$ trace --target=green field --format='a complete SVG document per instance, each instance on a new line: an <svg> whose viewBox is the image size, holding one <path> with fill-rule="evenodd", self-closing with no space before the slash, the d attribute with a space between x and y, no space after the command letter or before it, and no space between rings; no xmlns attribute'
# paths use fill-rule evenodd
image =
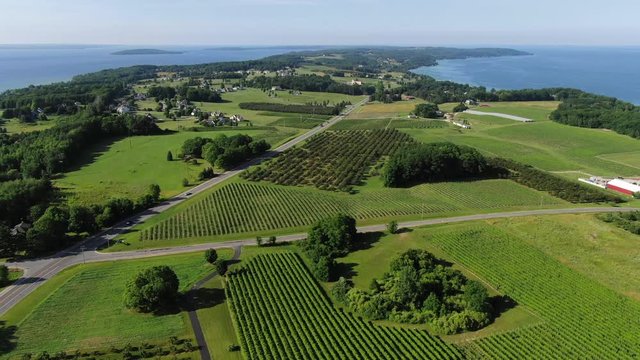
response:
<svg viewBox="0 0 640 360"><path fill-rule="evenodd" d="M0 291L1 291L6 287L10 285L20 278L23 274L24 273L22 270L18 269L9 269L9 275L8 279L9 283L8 284L0 285Z"/></svg>
<svg viewBox="0 0 640 360"><path fill-rule="evenodd" d="M361 130L384 129L437 129L448 128L452 125L444 121L425 119L418 119L392 118L390 119L348 119L341 121L333 126L331 130Z"/></svg>
<svg viewBox="0 0 640 360"><path fill-rule="evenodd" d="M227 292L244 355L248 359L285 359L321 358L404 359L454 359L461 356L456 349L424 331L374 325L334 308L331 303L324 295L298 255L291 253L262 254L251 259L238 270L228 275Z"/></svg>
<svg viewBox="0 0 640 360"><path fill-rule="evenodd" d="M409 188L382 188L379 178L373 178L355 194L322 191L307 187L291 187L258 183L249 183L239 180L224 184L211 190L206 194L190 200L155 217L125 237L131 246L118 245L115 249L123 250L144 246L149 247L164 246L178 239L189 242L215 241L225 239L224 235L257 233L277 230L300 231L323 217L341 213L350 214L364 223L379 223L394 219L415 219L471 213L519 210L529 208L567 207L571 205L541 192L535 191L508 180L494 180L425 184Z"/></svg>
<svg viewBox="0 0 640 360"><path fill-rule="evenodd" d="M71 193L72 201L83 203L100 203L112 197L125 196L134 198L146 192L149 185L156 182L161 187L163 196L168 197L178 194L186 189L182 186L182 179L187 178L191 184L197 183L197 176L202 169L210 166L206 161L200 160L198 165L191 165L179 160L166 161L167 152L171 151L176 159L185 140L198 136L212 138L222 134L229 135L244 133L258 139L272 135L263 130L247 130L243 132L241 128L237 130L198 132L182 132L166 135L132 137L120 140L110 144L102 144L95 147L90 156L94 159L86 159L85 165L74 171L69 172L55 182L58 186Z"/></svg>
<svg viewBox="0 0 640 360"><path fill-rule="evenodd" d="M45 350L51 353L78 349L83 350L105 350L113 346L122 346L127 344L154 343L166 343L170 337L193 338L189 320L183 311L165 315L138 314L126 309L122 302L124 288L127 281L141 269L158 265L167 265L173 268L179 277L181 291L185 291L201 277L212 271L212 267L205 263L201 253L136 260L111 262L82 265L66 270L41 286L0 319L8 324L17 326L16 337L16 347L9 355L15 355L27 352L36 353ZM231 250L222 250L219 255L228 259L231 255Z"/></svg>
<svg viewBox="0 0 640 360"><path fill-rule="evenodd" d="M542 324L492 336L468 343L464 348L482 358L502 359L521 358L566 358L629 359L638 357L640 346L640 325L636 320L640 315L640 304L608 288L597 281L570 268L531 245L515 234L497 227L478 224L461 224L434 229L425 234L425 239L439 247L453 259L488 281L502 292L511 297L518 303L528 307L543 320ZM616 265L609 263L610 268Z"/></svg>

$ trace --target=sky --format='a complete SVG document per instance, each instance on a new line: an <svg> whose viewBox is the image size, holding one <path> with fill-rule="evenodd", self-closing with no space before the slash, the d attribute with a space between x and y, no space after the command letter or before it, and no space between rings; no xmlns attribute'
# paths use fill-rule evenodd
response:
<svg viewBox="0 0 640 360"><path fill-rule="evenodd" d="M636 19L640 11L640 1L635 0L422 0L119 0L0 0L2 15L0 22L0 44L48 44L205 45L631 45L640 45L640 22Z"/></svg>

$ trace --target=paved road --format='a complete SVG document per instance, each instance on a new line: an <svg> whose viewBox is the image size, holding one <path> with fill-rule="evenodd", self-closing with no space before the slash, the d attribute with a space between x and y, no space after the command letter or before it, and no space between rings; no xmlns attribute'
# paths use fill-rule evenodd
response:
<svg viewBox="0 0 640 360"><path fill-rule="evenodd" d="M93 260L93 251L108 242L112 241L118 236L126 232L131 228L146 221L152 217L165 211L187 200L192 197L209 189L241 173L250 167L275 156L293 147L344 119L350 113L367 102L368 97L358 103L346 108L343 113L331 119L269 152L230 171L224 173L159 204L152 208L124 220L110 228L54 255L40 259L18 263L9 263L8 266L22 268L25 272L24 276L13 285L0 292L0 316L34 290L45 281L69 266Z"/></svg>
<svg viewBox="0 0 640 360"><path fill-rule="evenodd" d="M102 253L92 249L86 249L82 251L77 247L73 247L53 257L16 264L7 264L11 266L25 268L27 274L20 281L4 290L0 295L0 315L2 315L25 297L46 280L68 267L83 263L124 260L201 251L211 248L217 249L224 248L235 248L255 244L255 238L250 238L230 241L152 249L112 253ZM547 215L598 213L636 211L638 209L630 208L602 207L549 209L480 214L454 217L421 220L399 223L400 228L411 228L432 225L492 219ZM278 236L278 242L290 242L305 239L306 233ZM386 230L386 224L357 227L359 232L377 232Z"/></svg>
<svg viewBox="0 0 640 360"><path fill-rule="evenodd" d="M466 113L474 115L485 116L491 116L503 118L522 122L533 122L533 120L531 119L513 115L500 113L490 112L485 112L473 110L467 110L463 112Z"/></svg>

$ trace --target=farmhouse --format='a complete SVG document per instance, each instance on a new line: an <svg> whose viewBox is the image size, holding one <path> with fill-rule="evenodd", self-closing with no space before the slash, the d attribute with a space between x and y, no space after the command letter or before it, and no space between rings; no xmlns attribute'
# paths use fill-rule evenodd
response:
<svg viewBox="0 0 640 360"><path fill-rule="evenodd" d="M271 91L281 91L282 89L282 87L280 86L272 86Z"/></svg>
<svg viewBox="0 0 640 360"><path fill-rule="evenodd" d="M467 99L465 102L465 105L470 106L474 106L478 105L478 102L475 100L471 99Z"/></svg>
<svg viewBox="0 0 640 360"><path fill-rule="evenodd" d="M362 86L362 81L355 79L347 83L348 85L355 86Z"/></svg>
<svg viewBox="0 0 640 360"><path fill-rule="evenodd" d="M626 195L633 195L636 193L640 193L640 186L624 180L620 179L613 179L607 183L606 188Z"/></svg>

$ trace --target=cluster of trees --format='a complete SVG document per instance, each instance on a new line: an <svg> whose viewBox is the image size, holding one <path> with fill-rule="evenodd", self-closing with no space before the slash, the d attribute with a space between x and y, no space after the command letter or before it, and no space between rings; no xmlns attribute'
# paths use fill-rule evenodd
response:
<svg viewBox="0 0 640 360"><path fill-rule="evenodd" d="M124 296L124 303L127 308L146 313L159 311L167 308L175 304L179 293L179 280L175 272L169 266L157 266L142 270L129 281L126 286Z"/></svg>
<svg viewBox="0 0 640 360"><path fill-rule="evenodd" d="M630 136L636 138L640 138L640 107L634 105L614 98L591 94L579 91L566 91L559 95L563 101L558 108L551 115L551 119L557 122L574 126L593 128L601 128L610 129L618 133Z"/></svg>
<svg viewBox="0 0 640 360"><path fill-rule="evenodd" d="M55 205L47 206L47 202L37 198L38 203L30 206L29 200L19 204L17 196L10 200L18 205L27 215L23 219L33 223L22 232L11 236L10 225L19 220L15 215L7 215L7 219L11 219L15 222L0 222L0 256L12 256L19 252L25 252L29 254L37 254L56 250L73 240L75 235L93 233L101 228L108 227L125 218L150 207L157 203L160 197L160 187L154 184L149 186L149 190L135 201L127 198L117 198L109 200L105 204L88 206L75 204L69 205ZM32 191L39 186L49 187L48 180L30 180L35 184L26 191Z"/></svg>
<svg viewBox="0 0 640 360"><path fill-rule="evenodd" d="M385 273L381 280L373 279L369 291L351 288L346 280L342 279L335 285L333 292L338 301L343 301L350 310L372 320L386 319L398 322L416 324L429 323L444 334L450 334L479 329L490 323L493 317L493 310L487 290L479 282L469 280L460 272L452 268L445 262L426 251L411 249L392 260L389 272Z"/></svg>
<svg viewBox="0 0 640 360"><path fill-rule="evenodd" d="M494 158L489 160L491 167L505 169L511 178L515 181L534 189L547 192L557 197L573 203L599 203L610 202L619 203L625 201L619 197L605 192L594 187L585 185L560 177L554 175L528 165L522 164L512 160L500 158Z"/></svg>
<svg viewBox="0 0 640 360"><path fill-rule="evenodd" d="M301 113L319 115L338 115L350 103L346 102L341 102L332 106L317 104L307 104L303 105L299 104L282 104L274 103L252 102L247 103L239 103L239 108L247 110L293 113Z"/></svg>
<svg viewBox="0 0 640 360"><path fill-rule="evenodd" d="M271 146L264 140L254 141L251 136L243 134L240 134L231 136L221 135L213 139L198 137L186 140L183 144L182 149L183 155L206 159L210 164L226 170L230 169L253 157L260 155L269 150Z"/></svg>
<svg viewBox="0 0 640 360"><path fill-rule="evenodd" d="M436 118L441 117L441 113L439 108L436 104L428 103L423 103L425 104L420 104L416 105L414 110L413 113L417 116L424 118Z"/></svg>
<svg viewBox="0 0 640 360"><path fill-rule="evenodd" d="M388 90L394 94L407 94L415 96L436 104L451 102L462 102L468 99L472 99L480 101L542 101L555 100L556 89L534 89L512 90L497 90L493 89L488 91L485 87L478 87L447 81L440 81L427 76L417 75L412 75L413 81L403 83L400 87Z"/></svg>
<svg viewBox="0 0 640 360"><path fill-rule="evenodd" d="M337 215L322 220L315 224L310 231L306 240L300 243L306 255L310 258L313 263L312 270L313 274L321 281L329 281L333 278L335 271L336 263L335 259L346 255L355 247L357 239L356 219L346 215Z"/></svg>
<svg viewBox="0 0 640 360"><path fill-rule="evenodd" d="M322 76L314 74L308 75L301 75L278 77L273 77L259 76L250 81L247 85L269 91L273 86L279 86L284 89L335 93L339 93L351 95L371 95L375 93L375 87L367 85L359 86L352 86L348 84L339 83L333 80L328 75Z"/></svg>
<svg viewBox="0 0 640 360"><path fill-rule="evenodd" d="M636 235L640 235L640 211L634 211L636 212L620 213L611 213L601 214L597 216L605 222L612 223L621 228Z"/></svg>
<svg viewBox="0 0 640 360"><path fill-rule="evenodd" d="M169 86L153 86L148 89L147 95L156 99L156 101L166 100L170 100L178 96L182 99L194 102L221 102L222 98L218 92L208 89L195 87L191 87L185 84L186 85L176 88Z"/></svg>
<svg viewBox="0 0 640 360"><path fill-rule="evenodd" d="M3 287L8 285L9 283L9 269L4 265L0 265L0 287Z"/></svg>
<svg viewBox="0 0 640 360"><path fill-rule="evenodd" d="M410 185L419 182L425 182L456 180L485 176L492 168L488 165L484 156L475 149L446 142L438 143L421 144L404 147L393 153L386 164L383 173L384 184L388 187L397 187Z"/></svg>

